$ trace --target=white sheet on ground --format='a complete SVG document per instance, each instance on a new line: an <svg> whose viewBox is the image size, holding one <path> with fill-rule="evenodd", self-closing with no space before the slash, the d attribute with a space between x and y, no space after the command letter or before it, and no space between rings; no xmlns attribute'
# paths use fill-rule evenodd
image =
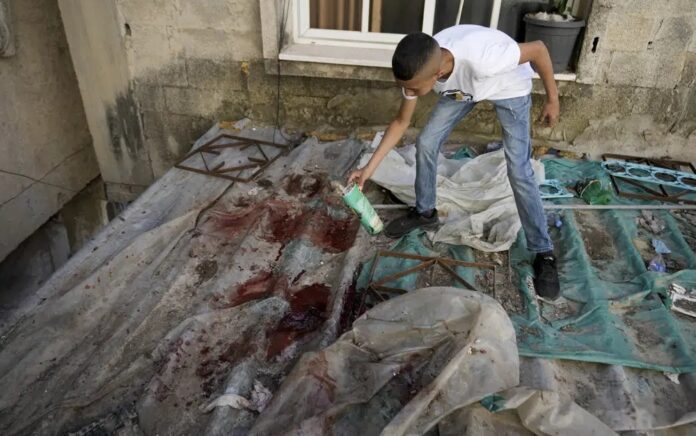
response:
<svg viewBox="0 0 696 436"><path fill-rule="evenodd" d="M521 226L507 174L506 163L503 150L480 155L473 159L447 159L440 153L437 174L437 197L436 206L440 213L443 224L438 231L430 235L433 241L467 245L483 251L502 251L508 249L514 241ZM416 151L415 146L410 145L388 153L372 177L373 181L391 191L400 199L410 205L415 205L415 190L414 185L416 173L415 158ZM536 160L531 160L537 182L544 180L543 164ZM362 157L361 166L365 165L373 154L368 154Z"/></svg>
<svg viewBox="0 0 696 436"><path fill-rule="evenodd" d="M560 434L569 430L577 434L613 434L612 430L567 397L528 388L512 389L519 383L519 361L514 330L510 320L500 304L484 294L455 288L426 288L411 292L378 305L356 320L352 329L323 351L305 354L285 380L269 406L259 417L252 429L251 434L280 434L293 435L346 434L421 435L437 426L441 434L459 434L469 417L466 410L479 408L479 400L498 391L504 400L504 409L517 409L519 429L540 434Z"/></svg>

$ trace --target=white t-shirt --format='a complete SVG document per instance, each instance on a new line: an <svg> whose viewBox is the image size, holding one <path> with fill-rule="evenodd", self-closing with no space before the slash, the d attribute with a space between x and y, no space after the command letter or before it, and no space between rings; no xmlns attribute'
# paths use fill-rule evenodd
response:
<svg viewBox="0 0 696 436"><path fill-rule="evenodd" d="M531 93L533 71L528 62L520 65L520 50L518 44L506 34L497 30L475 25L458 25L446 29L436 34L434 38L440 46L451 52L454 58L454 67L450 76L444 81L437 81L433 90L442 96L448 96L459 101L497 100L524 96Z"/></svg>

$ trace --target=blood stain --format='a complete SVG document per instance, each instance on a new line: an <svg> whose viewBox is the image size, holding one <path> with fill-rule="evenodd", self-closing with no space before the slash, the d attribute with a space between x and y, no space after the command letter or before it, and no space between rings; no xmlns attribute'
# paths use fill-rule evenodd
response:
<svg viewBox="0 0 696 436"><path fill-rule="evenodd" d="M290 291L288 297L290 305L290 312L279 321L275 329L268 337L267 357L272 358L278 355L297 339L318 329L326 320L328 316L328 302L330 295L330 288L324 284L313 284L294 291Z"/></svg>

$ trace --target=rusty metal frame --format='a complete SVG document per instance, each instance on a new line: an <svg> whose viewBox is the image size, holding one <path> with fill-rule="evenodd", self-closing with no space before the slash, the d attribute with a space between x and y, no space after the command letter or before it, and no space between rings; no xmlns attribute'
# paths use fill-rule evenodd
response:
<svg viewBox="0 0 696 436"><path fill-rule="evenodd" d="M222 133L218 135L206 143L192 151L175 164L175 168L191 171L197 173L239 182L248 182L252 180L278 158L289 150L289 146L252 138L249 138ZM205 153L218 156L222 153L219 150L238 147L242 150L255 146L261 154L262 158L252 157L247 157L249 163L247 164L226 167L224 161L211 168L208 164L205 158ZM185 161L198 154L199 153L206 169L201 169L185 165ZM280 149L278 154L271 158L263 151L261 145L271 146ZM259 168L248 177L244 178L239 176L245 171L254 168ZM232 143L216 144L222 139L230 139L236 141ZM228 173L238 171L237 175L231 175Z"/></svg>
<svg viewBox="0 0 696 436"><path fill-rule="evenodd" d="M467 281L456 272L453 267L459 266L471 268L479 268L493 270L493 286L494 292L496 287L495 278L496 265L494 264L479 262L467 262L445 257L431 257L393 251L379 250L376 255L369 274L368 281L368 285L361 299L358 314L364 311L368 292L375 296L379 301L385 301L391 297L386 298L382 293L400 295L409 292L404 289L386 286L384 285L390 282L414 273L425 270L432 267L439 266L456 280L467 288L476 291L480 291ZM418 265L390 275L383 277L374 282L374 274L380 259L386 257L408 259L421 261Z"/></svg>
<svg viewBox="0 0 696 436"><path fill-rule="evenodd" d="M647 194L627 192L621 189L616 177L608 173L615 191L617 195L628 198L647 200L655 200L675 203L692 204L696 205L696 200L692 200L681 198L688 194L693 194L694 190L683 190L677 193L669 194L666 190L664 185L658 183L659 191L647 186L639 181L633 179L621 178L621 181L627 183L640 189ZM646 158L635 156L616 154L603 154L601 158L605 161L610 160L622 160L633 163L637 163L669 169L674 169L687 168L696 175L696 168L691 162L674 160Z"/></svg>

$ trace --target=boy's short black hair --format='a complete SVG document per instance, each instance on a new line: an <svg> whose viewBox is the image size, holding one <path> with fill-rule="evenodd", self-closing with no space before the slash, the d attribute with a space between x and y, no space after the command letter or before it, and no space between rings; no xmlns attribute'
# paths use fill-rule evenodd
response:
<svg viewBox="0 0 696 436"><path fill-rule="evenodd" d="M419 32L409 34L400 41L395 50L392 60L392 68L395 79L403 81L407 81L413 78L423 67L428 61L432 55L439 46L436 40L428 34Z"/></svg>

